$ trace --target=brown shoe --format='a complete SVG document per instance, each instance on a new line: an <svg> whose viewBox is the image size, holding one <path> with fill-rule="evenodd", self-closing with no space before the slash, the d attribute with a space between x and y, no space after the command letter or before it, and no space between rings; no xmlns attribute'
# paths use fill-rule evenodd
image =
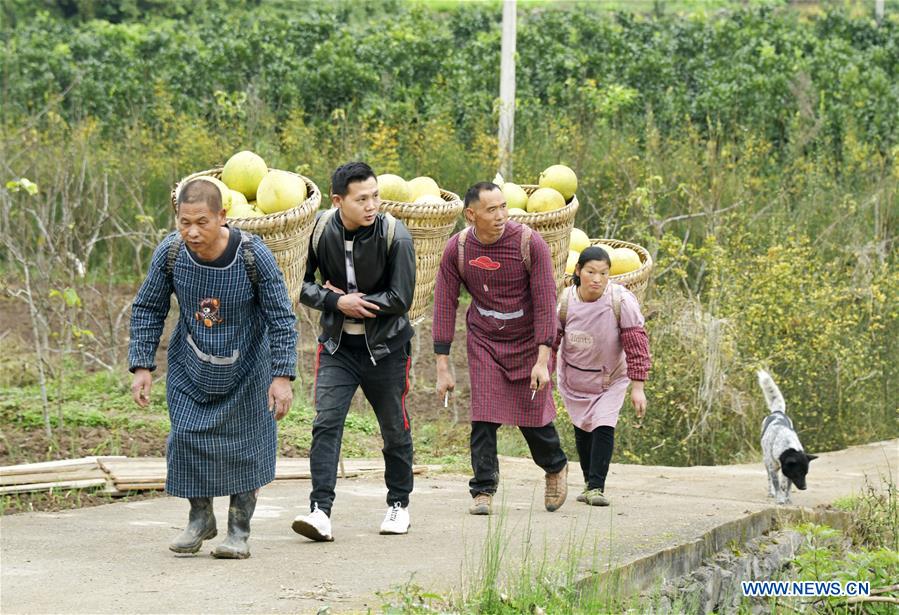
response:
<svg viewBox="0 0 899 615"><path fill-rule="evenodd" d="M562 506L566 500L568 487L567 486L568 464L563 469L556 473L546 473L545 500L546 511L553 512Z"/></svg>
<svg viewBox="0 0 899 615"><path fill-rule="evenodd" d="M475 496L473 504L469 507L469 513L473 515L490 515L492 512L492 494L480 493Z"/></svg>

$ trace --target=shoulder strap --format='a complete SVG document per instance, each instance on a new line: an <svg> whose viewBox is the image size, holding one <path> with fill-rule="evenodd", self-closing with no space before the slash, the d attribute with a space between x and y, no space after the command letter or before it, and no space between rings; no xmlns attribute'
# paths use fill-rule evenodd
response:
<svg viewBox="0 0 899 615"><path fill-rule="evenodd" d="M465 263L464 250L464 246L466 239L471 227L465 227L459 234L458 240L457 261L457 266L460 278L464 279Z"/></svg>
<svg viewBox="0 0 899 615"><path fill-rule="evenodd" d="M312 247L313 253L317 258L318 254L318 248L322 234L327 225L337 210L337 208L333 207L325 211L316 222L312 238Z"/></svg>
<svg viewBox="0 0 899 615"><path fill-rule="evenodd" d="M531 271L531 261L530 244L533 231L529 226L522 224L521 244L520 251L523 264L529 274Z"/></svg>
<svg viewBox="0 0 899 615"><path fill-rule="evenodd" d="M563 289L560 297L559 312L558 316L564 332L566 322L569 303L570 287L567 287Z"/></svg>
<svg viewBox="0 0 899 615"><path fill-rule="evenodd" d="M256 265L255 254L252 249L252 236L244 230L240 230L241 236L241 246L243 254L244 262L248 277L255 290L258 286L258 271Z"/></svg>
<svg viewBox="0 0 899 615"><path fill-rule="evenodd" d="M171 284L175 264L183 242L180 234L176 233L174 238L168 249L166 256L165 272Z"/></svg>
<svg viewBox="0 0 899 615"><path fill-rule="evenodd" d="M620 285L609 282L612 284L612 304L613 312L616 318L616 321L620 328L620 320L622 296L621 289Z"/></svg>
<svg viewBox="0 0 899 615"><path fill-rule="evenodd" d="M389 213L384 211L384 215L387 221L388 226L387 231L387 249L388 255L391 248L395 234L396 225L397 219Z"/></svg>

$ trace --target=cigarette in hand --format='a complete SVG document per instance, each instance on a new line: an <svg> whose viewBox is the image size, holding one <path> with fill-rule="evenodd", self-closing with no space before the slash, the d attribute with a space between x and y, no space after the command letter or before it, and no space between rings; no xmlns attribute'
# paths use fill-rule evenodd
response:
<svg viewBox="0 0 899 615"><path fill-rule="evenodd" d="M448 406L448 400L449 392L447 391L445 392L444 401L444 408L447 408Z"/></svg>
<svg viewBox="0 0 899 615"><path fill-rule="evenodd" d="M531 400L533 401L535 398L535 397L537 390L535 389L533 389L532 392Z"/></svg>

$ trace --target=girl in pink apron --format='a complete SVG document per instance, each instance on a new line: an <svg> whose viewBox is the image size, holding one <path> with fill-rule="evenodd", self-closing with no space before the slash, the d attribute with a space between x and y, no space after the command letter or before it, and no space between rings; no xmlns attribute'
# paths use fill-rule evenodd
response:
<svg viewBox="0 0 899 615"><path fill-rule="evenodd" d="M559 307L561 345L558 352L557 373L558 388L574 426L576 445L585 482L584 492L576 499L591 505L608 506L610 500L604 495L605 481L613 451L615 426L628 388L632 383L631 398L639 421L644 417L646 408L644 385L651 363L647 336L643 327L644 321L636 297L623 286L609 282L610 258L605 250L596 246L586 248L581 254L575 269L574 284L562 291Z"/></svg>

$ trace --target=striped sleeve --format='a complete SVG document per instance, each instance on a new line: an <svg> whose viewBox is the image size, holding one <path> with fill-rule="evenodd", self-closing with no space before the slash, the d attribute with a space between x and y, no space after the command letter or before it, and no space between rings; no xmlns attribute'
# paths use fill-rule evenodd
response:
<svg viewBox="0 0 899 615"><path fill-rule="evenodd" d="M651 360L648 339L645 329L641 326L620 329L620 337L626 359L628 379L638 381L646 381L651 365Z"/></svg>
<svg viewBox="0 0 899 615"><path fill-rule="evenodd" d="M533 319L535 339L538 345L553 346L558 334L558 319L556 315L556 289L551 252L546 242L538 233L534 233L530 240L531 259L530 284L534 313Z"/></svg>
<svg viewBox="0 0 899 615"><path fill-rule="evenodd" d="M153 372L156 368L155 356L170 306L173 289L171 278L165 271L168 250L175 238L175 233L171 233L157 246L150 263L148 273L133 302L130 321L130 332L128 357L129 369L132 373L139 368L145 368Z"/></svg>
<svg viewBox="0 0 899 615"><path fill-rule="evenodd" d="M449 354L454 337L456 316L458 308L461 279L458 269L458 233L448 241L439 266L436 280L432 328L432 336L435 354Z"/></svg>

